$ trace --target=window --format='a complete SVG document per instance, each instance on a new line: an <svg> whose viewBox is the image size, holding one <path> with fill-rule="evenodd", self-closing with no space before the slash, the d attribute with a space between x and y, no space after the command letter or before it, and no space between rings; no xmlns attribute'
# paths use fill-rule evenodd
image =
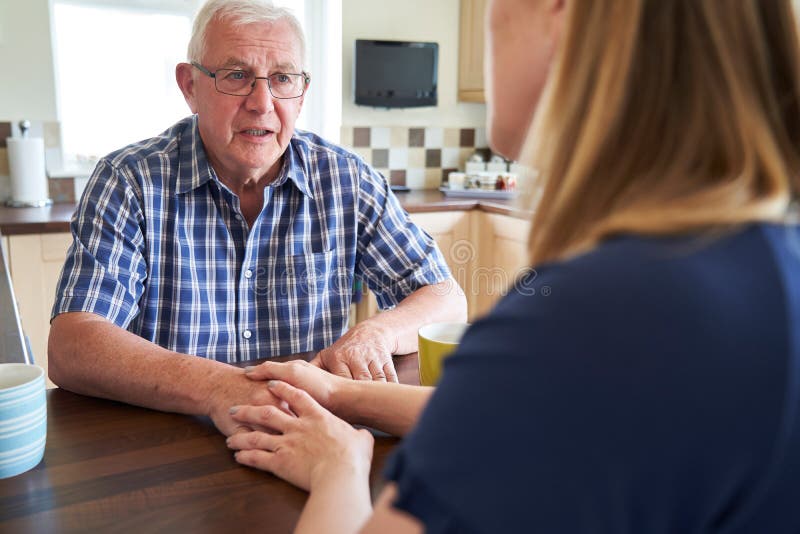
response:
<svg viewBox="0 0 800 534"><path fill-rule="evenodd" d="M202 2L193 0L170 0L163 2L148 0L55 0L53 4L54 42L57 83L57 98L62 134L63 164L68 167L92 167L94 159L133 142L156 135L190 112L175 81L175 65L185 60L194 12ZM304 26L312 81L297 127L314 131L333 141L338 141L341 113L341 0L275 0L276 4L291 8Z"/></svg>
<svg viewBox="0 0 800 534"><path fill-rule="evenodd" d="M55 32L55 59L58 84L57 99L62 132L62 147L66 164L79 163L105 154L135 141L155 135L189 113L187 106L175 82L174 68L177 63L184 60L191 29L191 15L92 5L80 5L55 1L53 9Z"/></svg>

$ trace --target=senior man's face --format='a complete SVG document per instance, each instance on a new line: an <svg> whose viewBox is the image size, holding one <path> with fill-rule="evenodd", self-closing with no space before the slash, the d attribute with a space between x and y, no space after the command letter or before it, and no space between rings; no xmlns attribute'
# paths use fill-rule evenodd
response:
<svg viewBox="0 0 800 534"><path fill-rule="evenodd" d="M212 166L223 181L233 184L241 184L266 177L271 180L276 177L281 165L281 158L291 139L304 98L276 99L270 94L266 80L257 80L253 92L248 96L232 96L218 92L215 88L214 80L191 66L184 64L187 71L182 75L178 72L179 83L193 112L197 113L201 137ZM221 68L245 69L259 76L266 76L276 73L301 73L302 65L300 47L296 36L287 22L257 23L235 27L228 21L213 20L207 27L205 52L201 62L204 67L213 72Z"/></svg>

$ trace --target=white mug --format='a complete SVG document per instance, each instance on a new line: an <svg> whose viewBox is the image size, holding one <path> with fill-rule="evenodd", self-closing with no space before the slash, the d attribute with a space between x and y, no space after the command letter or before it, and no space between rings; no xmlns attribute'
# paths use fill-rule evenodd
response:
<svg viewBox="0 0 800 534"><path fill-rule="evenodd" d="M453 190L461 190L465 188L466 177L465 173L459 172L450 172L448 175L448 180L449 188Z"/></svg>

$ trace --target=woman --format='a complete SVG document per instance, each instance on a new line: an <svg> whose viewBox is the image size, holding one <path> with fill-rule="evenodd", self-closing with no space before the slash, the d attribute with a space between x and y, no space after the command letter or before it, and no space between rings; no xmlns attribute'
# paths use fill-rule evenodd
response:
<svg viewBox="0 0 800 534"><path fill-rule="evenodd" d="M255 432L229 438L239 462L272 472L311 492L297 531L436 532L800 532L800 278L800 237L789 220L800 169L800 60L794 16L789 0L591 0L492 0L489 9L489 123L494 148L539 169L545 184L530 238L530 257L538 275L524 277L490 315L469 329L435 393L423 388L344 381L304 364L266 364L248 371L253 379L269 379L269 389L288 403L296 418L271 408L234 407L235 420L276 430L277 435ZM406 435L385 474L392 482L371 511L368 487L371 437L333 416ZM548 297L537 290L546 285L553 291Z"/></svg>

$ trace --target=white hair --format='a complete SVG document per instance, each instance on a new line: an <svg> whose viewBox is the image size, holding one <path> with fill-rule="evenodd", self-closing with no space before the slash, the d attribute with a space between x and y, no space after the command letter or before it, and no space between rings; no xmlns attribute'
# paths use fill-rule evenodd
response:
<svg viewBox="0 0 800 534"><path fill-rule="evenodd" d="M304 34L300 23L291 10L272 4L271 0L209 0L200 8L195 17L187 53L189 61L200 62L206 47L206 34L209 23L213 20L230 20L236 25L243 25L267 22L273 23L282 20L286 21L296 35L300 48L302 68L305 64L305 54L306 50Z"/></svg>

